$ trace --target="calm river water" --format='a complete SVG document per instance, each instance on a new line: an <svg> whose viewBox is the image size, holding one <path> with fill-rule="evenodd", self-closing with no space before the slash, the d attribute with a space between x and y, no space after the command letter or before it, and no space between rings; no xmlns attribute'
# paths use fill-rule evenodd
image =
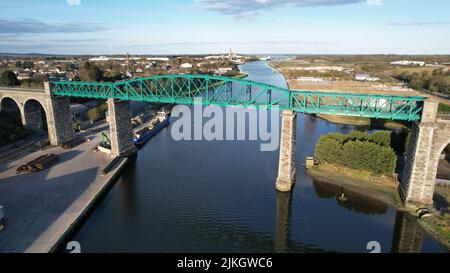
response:
<svg viewBox="0 0 450 273"><path fill-rule="evenodd" d="M349 201L343 204L335 200L342 190L338 187L314 180L306 174L303 165L306 156L313 155L316 142L321 135L333 132L350 132L354 127L335 125L321 119L299 114L297 128L297 173L296 184L292 194L282 194L275 191L279 152L261 152L259 141L173 141L168 126L140 150L136 161L128 166L116 184L101 202L73 239L81 242L82 252L369 252L366 248L368 241L379 241L382 252L402 251L443 252L447 250L419 228L414 219L410 219L390 206L355 193L347 193ZM241 70L250 74L248 79L284 87L286 83L284 77L267 66L267 62L253 62L241 66Z"/></svg>

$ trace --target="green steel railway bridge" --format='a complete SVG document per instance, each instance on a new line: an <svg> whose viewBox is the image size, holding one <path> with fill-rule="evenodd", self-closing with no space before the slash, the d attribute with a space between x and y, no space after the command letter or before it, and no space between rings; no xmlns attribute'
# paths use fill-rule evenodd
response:
<svg viewBox="0 0 450 273"><path fill-rule="evenodd" d="M159 103L194 104L194 98L202 97L202 105L234 106L273 109L288 110L300 113L346 115L397 120L404 120L413 121L420 120L423 104L425 97L391 96L387 95L352 94L321 92L296 91L256 82L240 79L216 76L202 75L167 75L135 79L112 83L70 82L54 82L52 92L56 95L77 97L128 100Z"/></svg>
<svg viewBox="0 0 450 273"><path fill-rule="evenodd" d="M242 79L205 75L164 75L113 82L46 82L44 90L0 88L0 98L1 112L8 105L15 105L22 118L22 124L30 128L38 128L42 124L41 113L37 111L39 104L45 113L50 144L57 145L73 138L72 119L68 97L108 99L111 148L111 156L128 156L136 152L132 139L131 123L129 113L129 101L140 101L153 103L194 104L214 105L249 108L278 109L282 112L282 122L279 169L276 187L279 191L291 191L295 178L296 113L343 115L409 121L413 123L406 162L399 189L402 199L408 204L432 204L436 175L440 154L450 142L450 121L437 115L437 103L420 96L402 96L303 91L293 90Z"/></svg>

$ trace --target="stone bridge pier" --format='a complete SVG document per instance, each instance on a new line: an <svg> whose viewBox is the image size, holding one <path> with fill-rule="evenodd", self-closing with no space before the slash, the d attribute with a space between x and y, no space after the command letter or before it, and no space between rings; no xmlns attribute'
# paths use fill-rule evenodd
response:
<svg viewBox="0 0 450 273"><path fill-rule="evenodd" d="M433 204L433 197L438 166L441 153L450 142L450 118L443 116L437 114L438 102L428 100L424 102L424 107L421 121L414 124L410 133L410 141L405 162L404 170L399 190L402 199L406 205L424 206L429 206Z"/></svg>
<svg viewBox="0 0 450 273"><path fill-rule="evenodd" d="M110 129L111 152L111 156L116 157L126 157L135 154L137 150L133 142L131 116L130 117L129 102L121 100L113 99L108 99L108 105Z"/></svg>
<svg viewBox="0 0 450 273"><path fill-rule="evenodd" d="M285 192L291 191L293 185L295 181L295 175L296 171L295 166L296 135L296 124L297 118L296 114L292 111L282 111L282 123L280 145L279 165L278 176L276 182L276 188L278 191Z"/></svg>
<svg viewBox="0 0 450 273"><path fill-rule="evenodd" d="M58 97L54 96L51 92L51 83L45 81L44 85L46 94L48 94L46 101L46 105L47 125L49 137L49 142L53 145L58 145L70 140L74 137L74 131L72 123L72 118L70 108L70 103L68 97Z"/></svg>

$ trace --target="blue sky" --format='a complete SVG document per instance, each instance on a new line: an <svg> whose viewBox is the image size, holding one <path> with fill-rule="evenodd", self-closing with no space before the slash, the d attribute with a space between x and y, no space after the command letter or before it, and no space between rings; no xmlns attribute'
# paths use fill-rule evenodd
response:
<svg viewBox="0 0 450 273"><path fill-rule="evenodd" d="M0 0L0 52L74 54L160 54L201 54L226 52L230 49L242 53L341 54L450 54L450 1L446 0L224 0L121 0Z"/></svg>

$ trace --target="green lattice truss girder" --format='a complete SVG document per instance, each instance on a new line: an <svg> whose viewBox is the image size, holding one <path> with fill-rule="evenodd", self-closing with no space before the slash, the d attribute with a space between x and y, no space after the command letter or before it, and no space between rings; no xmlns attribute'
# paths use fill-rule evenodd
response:
<svg viewBox="0 0 450 273"><path fill-rule="evenodd" d="M295 91L266 84L240 79L217 76L201 75L164 75L151 77L134 79L112 83L76 82L53 82L52 91L54 95L102 99L112 98L116 99L160 103L191 104L197 104L227 106L236 106L248 108L263 108L268 109L291 110L302 113L328 114L415 121L421 119L421 114L425 97L419 97L380 95L321 92Z"/></svg>

